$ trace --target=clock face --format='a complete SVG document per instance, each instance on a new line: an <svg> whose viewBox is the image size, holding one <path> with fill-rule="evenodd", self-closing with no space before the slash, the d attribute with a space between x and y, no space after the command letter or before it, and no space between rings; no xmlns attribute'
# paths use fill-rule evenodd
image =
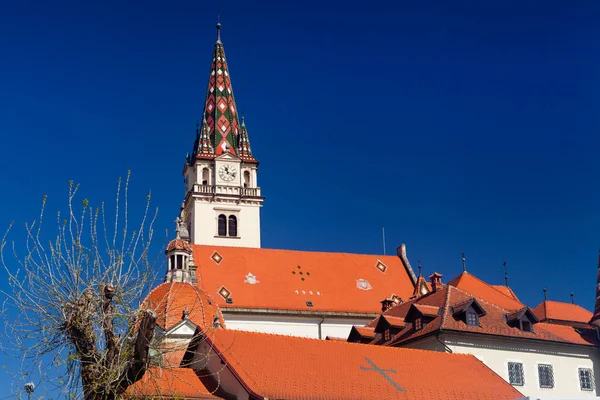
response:
<svg viewBox="0 0 600 400"><path fill-rule="evenodd" d="M219 175L222 180L225 181L229 182L235 179L237 172L235 166L229 165L222 165L219 169Z"/></svg>

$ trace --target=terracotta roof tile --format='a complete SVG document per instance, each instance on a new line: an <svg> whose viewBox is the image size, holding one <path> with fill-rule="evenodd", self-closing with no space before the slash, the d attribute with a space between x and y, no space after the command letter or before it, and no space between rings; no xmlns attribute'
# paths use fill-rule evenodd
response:
<svg viewBox="0 0 600 400"><path fill-rule="evenodd" d="M568 303L552 301L546 301L541 303L533 309L533 312L540 321L551 320L576 322L581 323L588 323L594 314L578 305Z"/></svg>
<svg viewBox="0 0 600 400"><path fill-rule="evenodd" d="M397 328L404 328L405 324L405 322L404 318L396 317L387 315L382 317L387 321L390 326Z"/></svg>
<svg viewBox="0 0 600 400"><path fill-rule="evenodd" d="M594 330L590 325L580 323L576 326L566 326L554 324L539 323L533 324L533 332L524 332L507 324L506 318L512 314L524 312L527 308L521 303L518 309L511 308L517 303L492 290L480 290L486 287L477 283L478 280L473 280L475 288L488 297L481 298L451 285L450 283L440 290L394 307L381 315L386 317L390 315L405 318L411 307L436 306L442 308L441 317L435 318L420 330L416 331L411 327L400 332L387 344L392 345L412 341L423 336L443 329L447 331L457 331L500 336L586 345L596 345L600 344L596 336L589 333ZM468 326L463 320L455 318L451 312L451 308L463 304L474 298L486 313L479 318L479 326ZM505 303L511 306L508 310L500 307L496 303ZM502 296L509 300L502 299L497 296ZM462 285L463 289L467 285Z"/></svg>
<svg viewBox="0 0 600 400"><path fill-rule="evenodd" d="M182 239L174 239L167 245L166 252L177 249L178 250L183 250L190 253L193 251L191 245L186 241Z"/></svg>
<svg viewBox="0 0 600 400"><path fill-rule="evenodd" d="M335 341L323 341L285 336L222 329L206 339L218 350L224 349L221 356L225 363L255 396L278 399L397 399L465 400L474 399L487 400L515 399L523 397L520 393L473 356L393 347L373 346ZM387 371L385 376L374 367Z"/></svg>
<svg viewBox="0 0 600 400"><path fill-rule="evenodd" d="M504 285L491 285L492 287L500 292L505 295L509 297L515 299L513 300L519 301L519 300L516 295L512 290L512 289Z"/></svg>
<svg viewBox="0 0 600 400"><path fill-rule="evenodd" d="M364 337L369 337L373 338L375 335L374 328L364 327L356 327L355 325L354 329L356 329L358 333Z"/></svg>
<svg viewBox="0 0 600 400"><path fill-rule="evenodd" d="M150 368L139 381L132 386L128 388L127 397L138 398L161 397L187 399L217 399L221 398L214 395L203 385L198 376L191 368Z"/></svg>
<svg viewBox="0 0 600 400"><path fill-rule="evenodd" d="M381 312L381 300L394 293L405 299L410 297L414 289L412 281L400 258L396 256L385 256L267 249L261 248L244 248L194 245L194 260L198 267L197 273L198 285L214 297L221 308L244 308L317 312L344 312L374 314ZM233 303L229 304L218 293L225 286ZM216 253L218 262L211 258ZM306 304L311 301L312 307Z"/></svg>
<svg viewBox="0 0 600 400"><path fill-rule="evenodd" d="M216 316L223 327L224 322L218 306L214 300L206 293L195 286L187 283L174 283L164 283L153 289L144 301L145 306L154 310L158 315L157 324L162 328L167 330L183 320L184 313L187 312L187 318L200 328L211 327Z"/></svg>
<svg viewBox="0 0 600 400"><path fill-rule="evenodd" d="M487 302L508 310L514 310L522 308L524 305L511 296L509 296L471 274L467 273L463 273L452 280L448 284L471 294L476 298L483 299Z"/></svg>
<svg viewBox="0 0 600 400"><path fill-rule="evenodd" d="M440 307L431 305L427 305L415 303L414 306L423 316L436 317L439 313Z"/></svg>

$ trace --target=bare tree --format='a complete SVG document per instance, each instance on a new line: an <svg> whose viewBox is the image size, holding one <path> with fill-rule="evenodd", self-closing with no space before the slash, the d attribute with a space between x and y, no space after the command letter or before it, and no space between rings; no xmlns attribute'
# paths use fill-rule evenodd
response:
<svg viewBox="0 0 600 400"><path fill-rule="evenodd" d="M25 224L24 243L9 241L10 233L15 230L12 223L0 242L0 260L8 277L9 285L0 315L5 328L0 341L3 350L22 358L23 375L27 381L33 376L75 398L83 396L87 400L113 399L124 393L127 388L142 377L149 365L149 349L154 333L157 316L153 310L140 307L145 296L155 282L154 263L149 253L157 211L151 210L149 194L139 225L133 231L128 224L129 212L128 208L129 172L124 182L118 181L114 221L109 222L104 202L94 209L87 200L75 201L79 186L70 181L68 195L68 208L65 214L58 213L56 234L52 234L50 240L45 238L42 229L47 199L44 195L39 219L30 224Z"/></svg>

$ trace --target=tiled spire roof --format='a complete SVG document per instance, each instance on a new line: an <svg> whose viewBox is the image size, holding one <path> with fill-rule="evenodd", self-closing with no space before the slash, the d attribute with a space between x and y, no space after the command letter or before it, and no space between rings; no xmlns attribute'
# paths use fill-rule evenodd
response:
<svg viewBox="0 0 600 400"><path fill-rule="evenodd" d="M221 23L217 24L217 40L215 44L214 49L204 109L203 118L206 122L206 126L212 149L213 156L228 152L238 154L238 137L240 133L240 126L238 118L238 113L234 98L230 76L223 45L220 39L220 35ZM199 148L195 148L193 158L202 157ZM204 122L202 131L204 132ZM208 153L204 153L205 158Z"/></svg>
<svg viewBox="0 0 600 400"><path fill-rule="evenodd" d="M244 117L242 116L241 128L239 137L238 146L238 154L241 158L246 159L254 160L252 153L249 139L245 123Z"/></svg>
<svg viewBox="0 0 600 400"><path fill-rule="evenodd" d="M210 155L214 154L214 152L210 137L208 124L206 119L204 116L201 128L199 132L199 137L197 140L197 147L195 150L198 156L203 155Z"/></svg>
<svg viewBox="0 0 600 400"><path fill-rule="evenodd" d="M599 250L598 261L598 267L596 287L596 297L595 301L594 314L590 321L590 323L591 323L597 326L600 326L600 252Z"/></svg>

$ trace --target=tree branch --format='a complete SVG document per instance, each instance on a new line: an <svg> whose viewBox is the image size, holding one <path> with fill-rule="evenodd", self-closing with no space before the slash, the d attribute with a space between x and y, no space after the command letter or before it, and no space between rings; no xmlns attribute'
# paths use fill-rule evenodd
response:
<svg viewBox="0 0 600 400"><path fill-rule="evenodd" d="M134 345L133 354L130 359L121 379L116 393L121 394L131 385L143 377L149 363L149 354L150 344L153 338L157 315L153 310L143 310L141 321L137 333L137 337Z"/></svg>

